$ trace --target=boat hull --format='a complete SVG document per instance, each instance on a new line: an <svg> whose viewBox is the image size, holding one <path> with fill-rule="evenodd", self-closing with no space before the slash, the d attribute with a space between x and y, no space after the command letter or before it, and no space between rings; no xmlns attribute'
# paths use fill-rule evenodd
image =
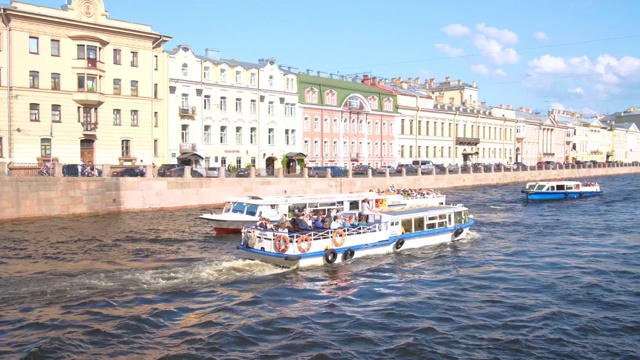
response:
<svg viewBox="0 0 640 360"><path fill-rule="evenodd" d="M549 191L525 191L525 196L527 201L545 201L560 200L582 198L589 197L593 197L602 195L602 191L555 191L557 192Z"/></svg>
<svg viewBox="0 0 640 360"><path fill-rule="evenodd" d="M218 219L212 218L206 215L202 215L200 218L208 221L212 225L214 230L216 234L237 234L241 233L243 226L247 224L253 222L249 220L242 220Z"/></svg>
<svg viewBox="0 0 640 360"><path fill-rule="evenodd" d="M467 236L470 227L475 223L471 219L467 224L450 228L440 229L418 233L405 234L386 236L384 240L373 242L361 242L355 241L355 243L345 242L344 246L336 247L327 246L318 250L305 253L286 254L270 251L260 246L251 247L244 243L237 248L244 251L247 258L287 268L300 268L345 263L357 258L380 255L391 254L395 252L447 243L461 239ZM331 254L332 250L336 253Z"/></svg>

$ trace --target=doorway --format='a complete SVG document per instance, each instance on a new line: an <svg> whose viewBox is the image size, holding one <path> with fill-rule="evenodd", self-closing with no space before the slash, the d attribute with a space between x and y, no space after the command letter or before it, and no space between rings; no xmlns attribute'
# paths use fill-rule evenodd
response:
<svg viewBox="0 0 640 360"><path fill-rule="evenodd" d="M95 141L90 139L82 139L80 142L80 152L81 150L80 158L84 164L89 165L94 165L94 145Z"/></svg>

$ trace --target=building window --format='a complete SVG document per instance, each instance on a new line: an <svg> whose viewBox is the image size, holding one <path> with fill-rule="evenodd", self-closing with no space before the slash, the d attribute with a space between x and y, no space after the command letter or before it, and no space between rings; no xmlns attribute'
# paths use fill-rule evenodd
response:
<svg viewBox="0 0 640 360"><path fill-rule="evenodd" d="M287 78L286 81L286 89L289 90L293 90L294 88L295 80L291 78Z"/></svg>
<svg viewBox="0 0 640 360"><path fill-rule="evenodd" d="M49 138L42 138L41 140L40 138L41 153L41 157L50 157L51 155L51 139Z"/></svg>
<svg viewBox="0 0 640 360"><path fill-rule="evenodd" d="M158 157L159 151L159 147L158 140L156 139L154 139L154 157Z"/></svg>
<svg viewBox="0 0 640 360"><path fill-rule="evenodd" d="M314 156L320 156L320 153L319 140L315 139L317 140L314 140Z"/></svg>
<svg viewBox="0 0 640 360"><path fill-rule="evenodd" d="M339 149L338 145L338 141L336 140L334 140L333 145L333 152L334 156L337 156Z"/></svg>
<svg viewBox="0 0 640 360"><path fill-rule="evenodd" d="M296 144L296 131L297 130L293 129L291 131L291 141L290 145L295 146Z"/></svg>
<svg viewBox="0 0 640 360"><path fill-rule="evenodd" d="M209 80L210 78L210 67L208 66L204 66L203 71L203 77L204 79Z"/></svg>
<svg viewBox="0 0 640 360"><path fill-rule="evenodd" d="M30 121L34 122L36 121L40 121L39 114L39 104L35 103L30 103Z"/></svg>
<svg viewBox="0 0 640 360"><path fill-rule="evenodd" d="M52 73L51 76L51 89L54 90L60 90L60 74L58 73Z"/></svg>
<svg viewBox="0 0 640 360"><path fill-rule="evenodd" d="M220 110L224 112L228 111L227 110L227 98L225 97L221 97L220 100Z"/></svg>
<svg viewBox="0 0 640 360"><path fill-rule="evenodd" d="M131 153L131 141L129 140L122 140L121 143L121 156L124 157L130 157Z"/></svg>
<svg viewBox="0 0 640 360"><path fill-rule="evenodd" d="M131 66L134 67L138 67L138 52L133 52L132 50L131 55Z"/></svg>
<svg viewBox="0 0 640 360"><path fill-rule="evenodd" d="M39 38L35 37L29 37L29 52L32 54L39 54Z"/></svg>
<svg viewBox="0 0 640 360"><path fill-rule="evenodd" d="M235 75L235 80L236 84L242 84L242 72L238 70L236 70Z"/></svg>
<svg viewBox="0 0 640 360"><path fill-rule="evenodd" d="M156 82L154 85L154 98L157 99L158 99L159 94L158 93L158 85Z"/></svg>
<svg viewBox="0 0 640 360"><path fill-rule="evenodd" d="M251 127L250 130L250 143L251 145L255 145L257 142L257 128L255 127Z"/></svg>
<svg viewBox="0 0 640 360"><path fill-rule="evenodd" d="M119 109L114 109L113 112L113 125L121 126L121 110Z"/></svg>
<svg viewBox="0 0 640 360"><path fill-rule="evenodd" d="M295 115L295 104L291 103L286 103L285 106L285 116L290 117L294 117Z"/></svg>
<svg viewBox="0 0 640 360"><path fill-rule="evenodd" d="M181 127L181 142L184 143L189 143L189 125L183 124Z"/></svg>
<svg viewBox="0 0 640 360"><path fill-rule="evenodd" d="M304 153L308 155L310 154L309 151L310 147L309 140L307 139L304 140L303 149Z"/></svg>
<svg viewBox="0 0 640 360"><path fill-rule="evenodd" d="M274 83L274 79L273 75L270 75L268 78L268 85L271 87L273 87Z"/></svg>
<svg viewBox="0 0 640 360"><path fill-rule="evenodd" d="M290 131L289 129L285 129L285 145L290 145Z"/></svg>
<svg viewBox="0 0 640 360"><path fill-rule="evenodd" d="M158 70L159 64L159 59L158 55L154 55L153 61L154 69L154 70Z"/></svg>
<svg viewBox="0 0 640 360"><path fill-rule="evenodd" d="M220 129L220 143L223 144L227 144L227 126L221 126Z"/></svg>
<svg viewBox="0 0 640 360"><path fill-rule="evenodd" d="M158 128L159 124L159 117L158 112L154 112L154 127L157 128Z"/></svg>
<svg viewBox="0 0 640 360"><path fill-rule="evenodd" d="M203 99L203 104L204 110L211 110L211 96L209 95L205 95Z"/></svg>
<svg viewBox="0 0 640 360"><path fill-rule="evenodd" d="M235 132L236 141L236 145L242 145L242 127L236 127Z"/></svg>
<svg viewBox="0 0 640 360"><path fill-rule="evenodd" d="M51 106L51 121L54 122L61 122L61 105L55 104Z"/></svg>
<svg viewBox="0 0 640 360"><path fill-rule="evenodd" d="M225 82L227 81L226 76L226 69L222 68L220 70L220 82Z"/></svg>
<svg viewBox="0 0 640 360"><path fill-rule="evenodd" d="M242 99L240 98L236 98L236 112L238 113L242 113Z"/></svg>
<svg viewBox="0 0 640 360"><path fill-rule="evenodd" d="M3 137L0 137L0 158L3 158L4 157L3 148Z"/></svg>
<svg viewBox="0 0 640 360"><path fill-rule="evenodd" d="M119 49L114 49L113 52L113 64L120 65L121 65L122 57L121 50Z"/></svg>
<svg viewBox="0 0 640 360"><path fill-rule="evenodd" d="M203 137L203 142L206 144L211 144L211 125L206 125L204 126Z"/></svg>
<svg viewBox="0 0 640 360"><path fill-rule="evenodd" d="M114 79L113 82L113 94L116 95L120 95L121 93L121 79Z"/></svg>
<svg viewBox="0 0 640 360"><path fill-rule="evenodd" d="M97 90L97 77L92 75L88 75L86 80L86 84L87 86L86 91L91 92L96 92Z"/></svg>
<svg viewBox="0 0 640 360"><path fill-rule="evenodd" d="M30 71L29 74L29 87L32 88L39 88L39 72L37 71Z"/></svg>
<svg viewBox="0 0 640 360"><path fill-rule="evenodd" d="M138 126L138 110L131 110L131 126Z"/></svg>
<svg viewBox="0 0 640 360"><path fill-rule="evenodd" d="M257 80L256 73L251 73L250 76L250 85L255 86L257 82Z"/></svg>
<svg viewBox="0 0 640 360"><path fill-rule="evenodd" d="M254 115L257 114L257 101L255 100L251 100L250 103L250 114Z"/></svg>
<svg viewBox="0 0 640 360"><path fill-rule="evenodd" d="M305 116L303 126L304 126L304 130L307 130L307 132L310 128L310 118L307 116Z"/></svg>
<svg viewBox="0 0 640 360"><path fill-rule="evenodd" d="M274 107L274 103L273 101L269 101L268 104L268 115L274 115L275 113Z"/></svg>
<svg viewBox="0 0 640 360"><path fill-rule="evenodd" d="M85 46L83 45L77 45L77 59L85 59Z"/></svg>
<svg viewBox="0 0 640 360"><path fill-rule="evenodd" d="M60 55L60 41L58 40L53 40L52 38L51 43L51 56L54 56L59 57Z"/></svg>
<svg viewBox="0 0 640 360"><path fill-rule="evenodd" d="M134 80L132 80L131 83L131 96L138 96L138 81Z"/></svg>
<svg viewBox="0 0 640 360"><path fill-rule="evenodd" d="M317 132L320 130L320 121L318 117L317 117L315 118L314 119L314 131Z"/></svg>
<svg viewBox="0 0 640 360"><path fill-rule="evenodd" d="M327 140L325 140L323 144L323 148L324 154L325 156L329 156L329 146L330 148L329 141Z"/></svg>
<svg viewBox="0 0 640 360"><path fill-rule="evenodd" d="M187 63L183 63L181 69L183 77L184 76L188 76L188 65Z"/></svg>
<svg viewBox="0 0 640 360"><path fill-rule="evenodd" d="M275 129L273 128L269 128L268 131L268 145L275 145Z"/></svg>

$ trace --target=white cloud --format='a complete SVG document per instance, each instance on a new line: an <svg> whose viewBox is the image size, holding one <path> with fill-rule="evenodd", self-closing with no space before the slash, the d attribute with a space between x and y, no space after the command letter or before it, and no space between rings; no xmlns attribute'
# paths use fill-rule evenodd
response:
<svg viewBox="0 0 640 360"><path fill-rule="evenodd" d="M472 71L482 74L488 74L489 72L489 70L486 65L482 64L476 64L471 66Z"/></svg>
<svg viewBox="0 0 640 360"><path fill-rule="evenodd" d="M543 32L539 31L535 32L534 33L534 37L539 40L541 41L545 41L548 40L548 36Z"/></svg>
<svg viewBox="0 0 640 360"><path fill-rule="evenodd" d="M497 41L501 44L506 45L513 45L518 43L519 41L518 35L509 30L503 29L499 29L491 27L487 27L484 23L476 24L476 30L481 33Z"/></svg>
<svg viewBox="0 0 640 360"><path fill-rule="evenodd" d="M569 71L569 70L563 58L559 57L555 57L550 55L544 55L540 57L530 61L528 65L533 73L556 73L565 72Z"/></svg>
<svg viewBox="0 0 640 360"><path fill-rule="evenodd" d="M492 62L498 65L503 64L514 64L519 62L520 58L515 49L511 48L504 48L497 40L489 38L483 35L477 35L473 41L473 43L478 50L484 55L490 58Z"/></svg>
<svg viewBox="0 0 640 360"><path fill-rule="evenodd" d="M495 74L496 74L500 76L505 76L507 75L506 72L501 69L497 69L495 70Z"/></svg>
<svg viewBox="0 0 640 360"><path fill-rule="evenodd" d="M464 54L464 50L460 48L454 48L450 46L447 44L435 44L435 48L443 52L448 55L453 57L458 56L462 56L460 55Z"/></svg>
<svg viewBox="0 0 640 360"><path fill-rule="evenodd" d="M569 93L576 94L584 95L585 93L583 89L579 87L575 87L577 88L568 89Z"/></svg>
<svg viewBox="0 0 640 360"><path fill-rule="evenodd" d="M470 29L460 24L451 24L441 29L446 35L456 37L462 37L466 36L470 34Z"/></svg>
<svg viewBox="0 0 640 360"><path fill-rule="evenodd" d="M563 104L555 102L554 102L550 104L550 109L565 110L566 110L565 106Z"/></svg>

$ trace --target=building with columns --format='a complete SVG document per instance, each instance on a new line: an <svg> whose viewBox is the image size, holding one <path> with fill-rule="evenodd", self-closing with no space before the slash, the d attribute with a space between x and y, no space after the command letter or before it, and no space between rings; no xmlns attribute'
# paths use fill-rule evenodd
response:
<svg viewBox="0 0 640 360"><path fill-rule="evenodd" d="M307 166L324 166L333 165L347 167L358 164L370 165L375 168L395 164L395 124L398 116L396 95L361 83L359 79L332 78L332 76L311 75L310 69L307 74L298 73L299 104L302 115L303 133L303 141L302 152L307 155Z"/></svg>
<svg viewBox="0 0 640 360"><path fill-rule="evenodd" d="M167 140L168 144L167 163L186 163L195 167L245 167L249 165L256 167L259 173L273 173L274 169L281 168L283 156L290 153L297 153L301 147L301 126L297 103L298 97L296 75L278 68L274 59L262 59L257 63L253 63L222 59L218 51L206 49L205 55L196 55L188 45L179 45L169 53L169 94L168 103L169 115Z"/></svg>
<svg viewBox="0 0 640 360"><path fill-rule="evenodd" d="M151 26L111 19L102 0L74 0L58 9L16 2L0 7L0 13L4 28L0 29L0 93L7 94L0 103L0 113L5 114L0 122L0 158L8 162L21 163L49 162L99 164L150 164L158 161L164 147L165 101L167 76L163 45L172 38L153 31Z"/></svg>

